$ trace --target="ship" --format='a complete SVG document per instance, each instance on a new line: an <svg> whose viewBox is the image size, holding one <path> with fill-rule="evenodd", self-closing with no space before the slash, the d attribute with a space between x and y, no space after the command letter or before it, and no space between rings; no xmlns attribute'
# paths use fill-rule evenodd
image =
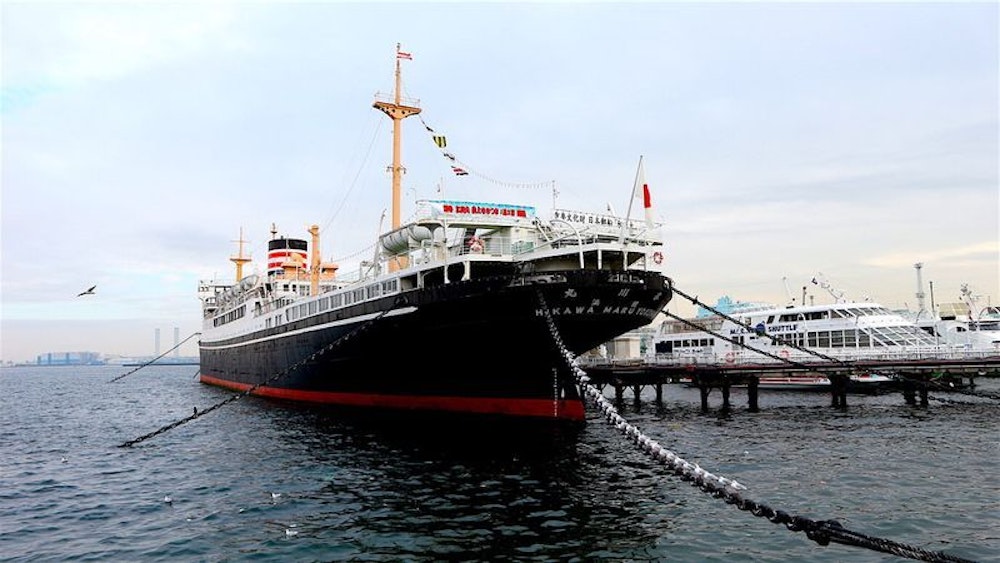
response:
<svg viewBox="0 0 1000 563"><path fill-rule="evenodd" d="M428 413L508 420L550 420L573 423L585 422L585 408L572 359L631 330L651 324L672 298L673 281L664 273L664 248L658 223L651 221L642 157L633 183L628 216L553 208L546 217L533 206L517 202L429 199L415 202L416 211L404 225L400 219L402 121L422 110L401 96L401 60L410 60L397 46L394 93L376 97L373 106L393 121L391 227L379 235L376 253L350 276L340 275L338 265L322 259L319 226L313 225L300 237L281 235L272 224L266 268L242 275L251 259L244 255L242 233L232 281L202 280L197 287L204 320L199 342L200 382L256 396L371 412ZM646 220L630 218L633 201L644 201Z"/></svg>
<svg viewBox="0 0 1000 563"><path fill-rule="evenodd" d="M754 303L722 315L707 315L691 319L667 319L657 328L648 362L657 365L691 365L752 368L762 368L762 373L758 378L759 390L826 390L831 388L830 379L821 373L775 373L771 367L787 363L844 362L906 360L933 358L956 358L955 353L938 345L934 338L909 320L878 303L870 301L852 301L839 296L834 303L783 306ZM863 392L894 386L895 378L886 375L861 371L849 374L848 391Z"/></svg>

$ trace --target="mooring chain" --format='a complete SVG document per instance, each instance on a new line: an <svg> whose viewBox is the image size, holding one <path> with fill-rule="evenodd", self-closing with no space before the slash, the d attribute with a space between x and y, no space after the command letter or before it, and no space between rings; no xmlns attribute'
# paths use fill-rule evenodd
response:
<svg viewBox="0 0 1000 563"><path fill-rule="evenodd" d="M251 387L201 411L195 410L193 414L135 439L124 442L118 447L128 447L149 439L207 414L225 405L250 395L259 388L272 383L286 376L308 362L314 361L350 339L368 329L376 322L400 305L406 303L405 297L398 296L393 305L372 319L316 351L293 365L284 369L266 380L256 384Z"/></svg>
<svg viewBox="0 0 1000 563"><path fill-rule="evenodd" d="M823 546L833 542L866 548L916 560L938 562L973 563L968 560L937 552L928 551L889 540L869 536L845 529L837 520L814 520L782 511L742 496L740 491L748 488L732 479L717 476L692 463L686 461L643 434L639 429L626 421L598 389L589 383L590 379L584 370L580 368L575 355L565 346L554 320L549 312L541 290L535 290L552 338L581 389L603 413L606 421L611 424L656 461L665 465L678 477L705 492L755 516L766 518L773 523L785 525L791 531L804 531L808 538Z"/></svg>
<svg viewBox="0 0 1000 563"><path fill-rule="evenodd" d="M195 332L177 344L172 348L161 354L155 358L145 363L140 365L132 370L109 380L109 383L115 382L137 371L154 363L182 345L194 336L202 334L199 332Z"/></svg>
<svg viewBox="0 0 1000 563"><path fill-rule="evenodd" d="M715 476L697 465L684 460L671 451L661 447L655 441L651 440L620 416L614 406L604 398L603 393L589 383L589 378L583 370L577 366L575 357L564 344L553 319L549 313L545 299L540 289L536 289L538 299L551 335L567 365L574 374L577 384L584 388L585 392L605 414L605 418L614 426L645 448L650 453L666 462L681 475L693 479L717 483L723 487L735 490L746 489L746 487L731 479Z"/></svg>
<svg viewBox="0 0 1000 563"><path fill-rule="evenodd" d="M959 388L953 388L938 382L930 381L925 382L918 380L906 379L934 390L944 391L973 397L977 397L996 401L1000 401L1000 394ZM943 402L948 402L956 404L972 404L967 402L950 400L937 397L930 398Z"/></svg>

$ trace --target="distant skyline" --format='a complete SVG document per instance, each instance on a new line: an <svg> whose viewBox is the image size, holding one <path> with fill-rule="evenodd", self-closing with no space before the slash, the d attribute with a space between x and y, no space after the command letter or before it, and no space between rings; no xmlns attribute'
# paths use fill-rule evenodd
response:
<svg viewBox="0 0 1000 563"><path fill-rule="evenodd" d="M1000 303L1000 158L998 5L994 2L792 3L581 3L559 2L415 3L277 2L184 3L6 2L0 4L2 32L0 190L0 360L21 362L50 351L90 351L133 356L153 354L155 328L161 328L161 352L172 346L174 326L182 339L201 329L197 280L231 278L240 230L259 269L273 223L283 235L304 238L309 224L321 225L323 255L349 273L371 255L383 211L390 205L391 123L371 105L377 92L391 92L397 42L413 59L403 61L404 94L419 101L423 112L404 122L404 219L416 199L437 197L535 205L542 217L553 207L625 214L640 154L666 246L666 271L682 290L712 304L725 294L735 300L780 303L801 299L802 287L815 301L830 302L833 295L809 281L819 275L851 299L870 298L892 308L916 309L916 262L923 262L924 291L938 302L957 300L963 282L985 303ZM456 176L424 126L443 136L470 175ZM693 316L696 307L677 297L670 311ZM197 355L194 338L179 353ZM76 295L96 284L94 295Z"/></svg>

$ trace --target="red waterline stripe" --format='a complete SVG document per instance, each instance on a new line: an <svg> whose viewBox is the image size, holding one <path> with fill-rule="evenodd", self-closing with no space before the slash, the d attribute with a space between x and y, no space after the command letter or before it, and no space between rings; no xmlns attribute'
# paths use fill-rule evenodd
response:
<svg viewBox="0 0 1000 563"><path fill-rule="evenodd" d="M552 400L543 399L524 399L485 397L463 397L350 393L297 390L265 386L254 390L254 395L287 400L351 406L408 409L483 414L497 414L528 417L553 418L575 421L584 421L585 415L583 403L579 400L559 400L554 417ZM200 382L245 392L251 385L229 381L202 374Z"/></svg>

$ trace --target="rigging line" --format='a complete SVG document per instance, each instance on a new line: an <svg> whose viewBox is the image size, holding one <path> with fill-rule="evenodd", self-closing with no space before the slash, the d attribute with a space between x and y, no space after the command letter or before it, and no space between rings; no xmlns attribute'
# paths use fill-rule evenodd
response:
<svg viewBox="0 0 1000 563"><path fill-rule="evenodd" d="M116 382L137 371L154 363L182 345L194 336L202 334L199 332L193 333L170 349L149 361L143 364L142 364L130 371L120 375L108 381L110 383Z"/></svg>
<svg viewBox="0 0 1000 563"><path fill-rule="evenodd" d="M361 173L370 157L375 143L380 133L384 120L378 119L362 161L359 165L353 179L350 183L347 190L336 209L330 217L324 224L321 230L325 231L339 215L350 195L356 186Z"/></svg>
<svg viewBox="0 0 1000 563"><path fill-rule="evenodd" d="M375 317L289 367L284 369L268 379L256 384L241 392L233 395L213 405L202 411L195 410L193 414L162 427L154 431L123 443L118 446L122 448L129 447L154 437L205 415L226 405L249 395L261 387L270 384L291 373L306 363L315 360L356 335L366 330L394 309L407 302L406 298L400 295L394 300L392 305Z"/></svg>
<svg viewBox="0 0 1000 563"><path fill-rule="evenodd" d="M431 134L430 137L432 142L439 150L446 159L459 165L462 170L476 177L502 187L531 189L544 188L548 189L554 181L534 182L508 182L490 177L467 165L464 161L460 160L451 153L446 151L434 141L435 130L428 125L421 115L416 115L424 126L425 130ZM452 171L457 173L453 167Z"/></svg>
<svg viewBox="0 0 1000 563"><path fill-rule="evenodd" d="M351 254L342 257L336 258L332 261L339 263L368 253L375 247L377 243L373 243ZM417 217L417 212L415 211L401 222L404 224L409 223Z"/></svg>
<svg viewBox="0 0 1000 563"><path fill-rule="evenodd" d="M335 263L340 263L362 255L365 255L371 251L377 244L373 243L362 249L354 252L354 253L333 259Z"/></svg>
<svg viewBox="0 0 1000 563"><path fill-rule="evenodd" d="M576 356L565 346L547 306L542 292L539 288L536 293L552 338L567 365L573 372L584 395L603 411L605 420L621 432L638 447L658 462L667 466L678 477L708 494L755 516L766 518L773 523L785 525L790 531L804 531L807 537L823 547L832 541L846 545L851 545L922 561L949 563L974 563L971 561L939 552L933 552L881 538L869 536L846 529L836 520L814 520L775 509L763 503L744 497L740 491L748 488L734 480L714 475L706 471L698 465L686 461L648 437L640 430L620 416L616 408L604 397L602 392L589 383L589 378L584 370L579 367Z"/></svg>

